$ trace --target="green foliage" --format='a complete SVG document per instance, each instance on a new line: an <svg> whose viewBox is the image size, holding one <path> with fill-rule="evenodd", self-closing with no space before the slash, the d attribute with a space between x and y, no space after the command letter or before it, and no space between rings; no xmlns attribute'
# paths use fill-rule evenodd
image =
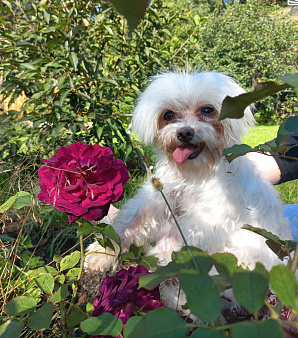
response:
<svg viewBox="0 0 298 338"><path fill-rule="evenodd" d="M41 156L48 155L60 146L79 140L88 143L96 142L110 147L120 159L133 161L141 149L136 141L127 137L128 115L135 99L148 76L160 69L184 66L186 58L197 66L203 61L212 69L227 70L237 75L239 81L246 87L257 84L258 79L271 80L275 79L292 64L297 33L289 22L278 22L272 8L260 5L255 1L237 2L208 1L167 3L168 7L158 1L152 3L138 29L129 36L125 20L109 5L102 1L60 2L56 0L49 2L42 0L35 3L9 0L1 2L0 33L3 38L0 43L1 70L4 78L1 88L2 97L14 101L23 91L28 98L21 110L1 115L3 126L0 136L2 146L0 157L7 160L13 155L37 151ZM186 307L203 321L211 323L212 327L190 324L174 310L159 308L142 316L129 318L123 333L124 337L185 337L189 328L193 329L192 337L224 337L227 329L235 337L284 337L282 326L288 324L280 319L277 311L268 304L273 319L259 320L257 315L263 304L270 283L283 304L297 314L297 284L293 272L298 262L289 258L292 267L278 266L268 272L258 263L254 271L245 271L237 267L237 258L230 253L218 253L211 256L196 248L185 248L172 254L172 262L164 267L158 267L155 257L142 257L143 249L132 245L130 250L119 258L151 268L157 267L155 273L141 277L140 287L152 288L178 274L187 299ZM3 315L0 320L0 337L17 337L41 330L43 335L67 337L80 328L86 334L118 336L122 330L122 321L108 313L96 318L89 317L91 303L80 305L76 303L84 258L83 239L96 229L102 233L101 244L114 249L121 244L119 236L106 224L95 227L86 221L59 232L52 240L50 258L61 236L67 242L67 231L75 233L80 243L80 251L73 251L67 255L55 256L50 266L30 251L36 248L27 232L15 239L5 234L0 237L4 250L0 253L1 291L6 295ZM38 192L35 188L14 190L4 182L14 177L9 174L0 185L5 192L0 210L4 215L29 209L34 212L38 207L47 221L42 227L41 244L54 212L39 204L35 197ZM255 320L223 326L220 319L222 299L217 293L232 287L237 301L253 314ZM288 255L293 248L293 243L281 240L264 232L260 232L270 243L275 252L285 249L282 255ZM131 13L131 3L113 0L113 4L120 3L126 8L123 12L132 28L143 14L145 1L139 2L138 17ZM280 127L276 147L282 146L284 136L297 130L297 119L293 118ZM235 155L248 151L242 147L228 150ZM218 274L209 277L209 272L214 266ZM296 77L287 80L296 88ZM36 170L35 163L29 162L29 169ZM202 14L212 12L208 20ZM268 150L264 144L257 149ZM177 5L182 8L177 16ZM16 255L22 261L15 261Z"/></svg>
<svg viewBox="0 0 298 338"><path fill-rule="evenodd" d="M248 0L244 4L237 2L227 6L220 16L215 12L210 16L197 37L198 41L197 48L201 59L209 69L228 72L233 75L240 84L246 89L256 86L258 82L276 80L282 75L295 70L294 61L297 55L297 23L290 20L289 15L282 13L279 7L266 5L264 1ZM273 120L281 120L296 113L297 99L292 93L288 93L288 100L284 99L287 93L281 93L270 98L265 99L260 103L256 105L257 111L262 110L257 116L258 122L271 124Z"/></svg>
<svg viewBox="0 0 298 338"><path fill-rule="evenodd" d="M59 146L75 142L79 140L85 143L98 143L110 147L118 159L134 161L138 145L130 140L127 133L128 121L127 113L131 112L135 100L149 75L156 73L156 69L166 69L172 64L184 64L188 51L183 40L185 35L176 37L175 55L171 55L169 48L173 34L168 28L179 26L180 16L174 15L174 10L166 8L159 0L149 6L145 19L129 37L126 22L108 3L96 0L75 2L54 0L49 3L43 0L37 3L6 1L7 9L3 18L4 23L0 27L1 40L0 45L1 69L4 80L1 85L2 99L9 98L11 103L23 93L28 97L20 111L9 111L7 115L0 115L5 127L1 136L2 156L12 155L40 150L42 156L56 150ZM195 29L195 24L190 17L184 20L189 22L189 27ZM134 14L135 6L130 3L129 11ZM191 7L189 2L187 8Z"/></svg>

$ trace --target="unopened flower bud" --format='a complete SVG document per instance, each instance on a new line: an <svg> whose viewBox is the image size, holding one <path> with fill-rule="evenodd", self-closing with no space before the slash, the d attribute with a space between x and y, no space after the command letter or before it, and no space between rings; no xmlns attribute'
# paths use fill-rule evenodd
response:
<svg viewBox="0 0 298 338"><path fill-rule="evenodd" d="M155 188L157 191L161 191L163 188L163 186L159 179L157 177L153 177L152 179L152 183Z"/></svg>

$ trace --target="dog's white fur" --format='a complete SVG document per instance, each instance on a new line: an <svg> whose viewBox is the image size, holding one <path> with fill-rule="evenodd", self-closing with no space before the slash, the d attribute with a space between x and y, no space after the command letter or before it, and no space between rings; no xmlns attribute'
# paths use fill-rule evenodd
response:
<svg viewBox="0 0 298 338"><path fill-rule="evenodd" d="M262 178L252 162L243 155L230 163L222 156L223 149L240 143L243 135L255 122L251 111L247 107L243 118L217 121L223 100L228 95L233 97L246 92L229 77L220 73L204 72L190 74L186 72L177 73L169 72L154 77L152 82L141 96L136 107L133 118L133 129L140 140L157 148L157 162L154 176L162 182L164 194L175 213L188 244L206 251L210 254L218 252L231 252L238 258L238 263L254 268L256 262L261 262L269 270L273 266L281 263L277 257L267 246L263 237L241 228L245 223L265 229L284 239L292 239L287 222L284 218L283 211L277 192L269 183ZM160 264L165 265L171 260L171 253L182 249L183 241L161 195L153 186L149 178L133 198L126 203L112 225L120 236L124 249L128 249L132 243L144 246L146 255L153 255L159 258ZM185 146L176 136L182 128L191 128L195 131L190 143L203 150L199 156L181 163L176 163L173 158L173 153L176 148ZM92 254L86 257L85 267L93 269L105 269L115 263L112 255ZM173 112L176 118L166 122L163 117L167 111ZM96 243L89 246L89 251L106 251ZM205 107L214 107L214 112L209 115L203 113Z"/></svg>

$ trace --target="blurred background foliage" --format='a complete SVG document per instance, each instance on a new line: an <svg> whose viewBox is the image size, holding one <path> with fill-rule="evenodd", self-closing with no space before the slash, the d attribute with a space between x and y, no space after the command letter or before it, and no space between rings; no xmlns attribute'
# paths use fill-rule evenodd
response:
<svg viewBox="0 0 298 338"><path fill-rule="evenodd" d="M48 156L63 145L79 141L97 143L108 146L133 169L140 166L140 155L143 151L139 144L129 136L129 123L135 100L151 76L160 71L171 69L195 69L224 71L230 73L246 89L263 80L275 80L287 72L295 70L298 38L297 23L287 8L274 5L275 1L218 1L214 0L166 1L157 0L151 2L144 18L136 29L130 35L126 22L109 3L101 0L81 1L19 1L0 1L0 50L2 83L0 89L1 106L0 157L6 161L19 161L21 156L39 152L40 156ZM291 92L277 95L258 105L257 120L263 124L279 121L295 113L296 98ZM287 3L280 0L280 5Z"/></svg>

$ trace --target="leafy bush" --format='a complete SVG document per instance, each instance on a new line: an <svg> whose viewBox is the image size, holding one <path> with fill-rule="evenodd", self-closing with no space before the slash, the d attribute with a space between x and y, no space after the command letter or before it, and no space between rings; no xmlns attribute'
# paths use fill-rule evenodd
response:
<svg viewBox="0 0 298 338"><path fill-rule="evenodd" d="M202 60L210 69L228 72L234 76L241 86L247 89L257 85L261 81L276 80L285 73L295 71L294 62L297 55L297 41L298 37L297 22L291 20L289 14L281 12L280 7L268 6L263 1L249 0L244 4L237 2L228 6L220 15L213 13L197 35L198 43L198 52ZM297 113L297 98L295 94L283 92L264 100L257 104L256 111L261 110L256 117L259 123L275 123Z"/></svg>
<svg viewBox="0 0 298 338"><path fill-rule="evenodd" d="M146 17L135 31L129 36L127 25L123 18L118 15L110 4L99 0L74 2L54 0L49 3L43 0L36 4L28 2L5 1L3 23L0 27L1 40L0 45L1 68L4 80L1 85L2 99L9 98L11 103L24 92L27 98L21 111L10 111L1 117L4 128L1 136L2 156L11 155L39 150L43 154L49 154L62 145L78 141L85 143L98 143L110 147L118 158L134 161L136 149L141 150L136 143L131 141L128 136L129 114L133 107L133 103L148 77L155 73L157 69L168 69L171 64L184 64L186 48L179 49L185 35L176 39L177 50L172 56L168 48L173 35L167 27L177 27L180 17L173 14L173 10L169 10L158 0L150 6ZM188 21L194 26L194 22L189 17Z"/></svg>

